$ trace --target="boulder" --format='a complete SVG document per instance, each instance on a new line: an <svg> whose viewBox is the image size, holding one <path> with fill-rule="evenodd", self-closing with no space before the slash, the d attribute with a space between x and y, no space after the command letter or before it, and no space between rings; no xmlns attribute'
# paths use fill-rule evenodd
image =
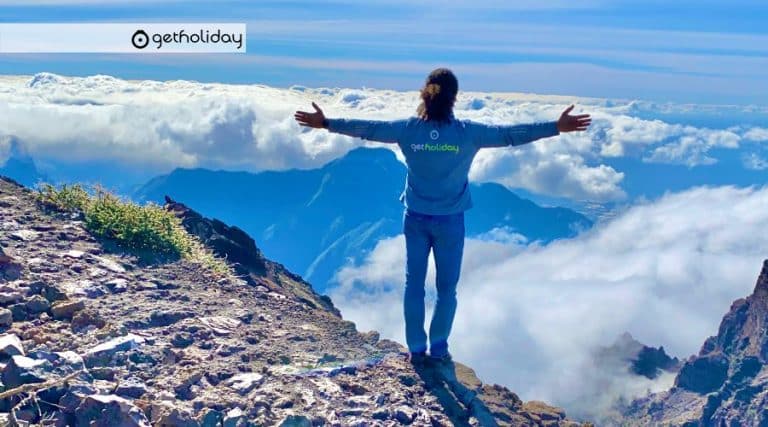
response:
<svg viewBox="0 0 768 427"><path fill-rule="evenodd" d="M35 295L26 302L26 309L29 314L39 314L48 311L50 307L50 303L47 299L40 295Z"/></svg>
<svg viewBox="0 0 768 427"><path fill-rule="evenodd" d="M66 301L58 301L54 303L51 309L54 319L65 319L72 318L75 313L85 308L85 304L83 300L68 300Z"/></svg>
<svg viewBox="0 0 768 427"><path fill-rule="evenodd" d="M9 289L5 289L0 292L0 304L5 306L16 303L24 299L23 293L17 290Z"/></svg>
<svg viewBox="0 0 768 427"><path fill-rule="evenodd" d="M263 375L256 373L242 373L233 376L224 383L242 395L246 395L260 384L263 379Z"/></svg>
<svg viewBox="0 0 768 427"><path fill-rule="evenodd" d="M0 308L0 327L7 327L12 325L13 320L13 316L11 311L5 308Z"/></svg>
<svg viewBox="0 0 768 427"><path fill-rule="evenodd" d="M85 361L86 366L91 367L108 365L115 353L128 351L137 348L146 341L143 337L130 333L124 336L115 338L94 347L87 351L83 357Z"/></svg>
<svg viewBox="0 0 768 427"><path fill-rule="evenodd" d="M171 325L183 319L189 318L195 315L194 311L178 308L180 309L164 310L156 310L151 313L148 320L146 322L148 327L162 327Z"/></svg>
<svg viewBox="0 0 768 427"><path fill-rule="evenodd" d="M51 363L46 360L33 359L25 356L17 355L11 357L10 361L6 364L2 371L2 382L8 388L14 388L24 384L45 382L52 368Z"/></svg>
<svg viewBox="0 0 768 427"><path fill-rule="evenodd" d="M413 408L403 405L395 408L393 416L396 420L402 424L406 424L407 425L412 424L416 417L416 412Z"/></svg>
<svg viewBox="0 0 768 427"><path fill-rule="evenodd" d="M185 348L189 346L195 342L194 338L191 333L185 332L179 332L174 335L171 339L171 343L174 347L181 348Z"/></svg>
<svg viewBox="0 0 768 427"><path fill-rule="evenodd" d="M85 254L83 251L75 250L70 250L65 252L61 253L61 257L69 258L78 259L82 258Z"/></svg>
<svg viewBox="0 0 768 427"><path fill-rule="evenodd" d="M9 236L11 238L18 241L27 242L37 239L39 233L32 230L28 230L24 229L25 230L20 230L10 233Z"/></svg>
<svg viewBox="0 0 768 427"><path fill-rule="evenodd" d="M94 394L85 397L75 411L76 426L103 427L150 427L150 423L142 411L129 400L113 395L104 395Z"/></svg>
<svg viewBox="0 0 768 427"><path fill-rule="evenodd" d="M147 387L139 378L131 377L126 380L121 382L115 390L115 394L125 397L132 398L141 398L147 391Z"/></svg>
<svg viewBox="0 0 768 427"><path fill-rule="evenodd" d="M31 357L37 360L44 360L50 363L52 372L56 374L56 376L65 376L77 371L85 371L84 359L74 351L52 352L38 350L30 354ZM88 377L88 373L83 376Z"/></svg>
<svg viewBox="0 0 768 427"><path fill-rule="evenodd" d="M13 356L19 355L24 356L25 354L22 343L20 339L17 335L13 334L5 334L0 337L0 360L8 359Z"/></svg>
<svg viewBox="0 0 768 427"><path fill-rule="evenodd" d="M115 278L108 281L104 282L104 286L105 286L113 293L121 293L127 291L128 287L128 280L120 278Z"/></svg>
<svg viewBox="0 0 768 427"><path fill-rule="evenodd" d="M200 427L201 424L193 418L191 414L187 411L182 410L178 408L173 408L168 412L161 416L155 425L163 426L184 427Z"/></svg>
<svg viewBox="0 0 768 427"><path fill-rule="evenodd" d="M96 389L91 384L75 383L69 386L65 394L59 399L58 403L60 406L62 411L69 415L73 415L78 407L87 396L98 393Z"/></svg>
<svg viewBox="0 0 768 427"><path fill-rule="evenodd" d="M119 263L111 259L94 255L90 255L101 267L114 273L123 273L127 270Z"/></svg>
<svg viewBox="0 0 768 427"><path fill-rule="evenodd" d="M4 253L0 246L0 279L12 280L16 280L21 277L22 267L16 262L14 258Z"/></svg>
<svg viewBox="0 0 768 427"><path fill-rule="evenodd" d="M25 303L18 303L10 306L8 308L11 312L13 321L23 321L27 320L28 313L27 308Z"/></svg>
<svg viewBox="0 0 768 427"><path fill-rule="evenodd" d="M12 257L11 257L5 253L4 249L0 245L0 266L7 264L9 264L13 261Z"/></svg>
<svg viewBox="0 0 768 427"><path fill-rule="evenodd" d="M29 286L29 294L40 295L50 302L53 303L53 302L66 299L66 294L57 287L49 283L41 281L32 282Z"/></svg>

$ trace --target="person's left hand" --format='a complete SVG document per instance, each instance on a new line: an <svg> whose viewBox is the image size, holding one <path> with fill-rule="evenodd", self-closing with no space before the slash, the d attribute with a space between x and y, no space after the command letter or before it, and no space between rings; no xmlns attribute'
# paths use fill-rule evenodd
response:
<svg viewBox="0 0 768 427"><path fill-rule="evenodd" d="M557 128L560 133L576 131L584 131L591 123L591 118L589 114L584 114L572 116L572 115L567 114L574 109L574 105L571 105L562 113L557 123Z"/></svg>

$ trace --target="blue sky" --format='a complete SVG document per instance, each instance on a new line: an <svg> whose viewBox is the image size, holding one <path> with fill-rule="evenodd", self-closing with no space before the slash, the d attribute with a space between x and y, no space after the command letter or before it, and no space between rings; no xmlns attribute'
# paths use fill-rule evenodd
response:
<svg viewBox="0 0 768 427"><path fill-rule="evenodd" d="M291 85L415 89L432 67L449 66L458 73L463 90L510 91L700 103L765 105L768 82L764 70L768 68L768 8L764 1L679 1L589 0L580 2L555 0L505 2L500 0L458 1L301 1L124 1L100 2L92 0L0 0L0 22L147 22L244 22L248 24L248 53L244 55L180 55L168 56L128 55L2 55L2 74L33 74L43 70L68 75L107 74L130 79L182 79L239 83L257 83L286 87Z"/></svg>

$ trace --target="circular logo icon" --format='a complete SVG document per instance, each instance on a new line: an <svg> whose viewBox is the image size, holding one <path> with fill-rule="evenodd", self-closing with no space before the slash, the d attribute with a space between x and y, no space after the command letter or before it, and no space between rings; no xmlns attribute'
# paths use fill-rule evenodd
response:
<svg viewBox="0 0 768 427"><path fill-rule="evenodd" d="M437 140L439 137L439 132L436 130L432 130L430 133L430 138L433 140Z"/></svg>
<svg viewBox="0 0 768 427"><path fill-rule="evenodd" d="M132 36L131 41L134 47L138 49L143 49L148 45L149 41L149 37L147 33L143 30L139 29Z"/></svg>

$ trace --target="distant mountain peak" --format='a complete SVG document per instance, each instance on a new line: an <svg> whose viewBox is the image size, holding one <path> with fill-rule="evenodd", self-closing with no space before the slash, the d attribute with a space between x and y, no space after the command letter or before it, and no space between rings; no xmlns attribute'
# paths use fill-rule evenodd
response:
<svg viewBox="0 0 768 427"><path fill-rule="evenodd" d="M645 345L637 340L628 332L623 332L610 347L604 347L599 349L596 355L598 361L602 364L619 364L627 368L630 373L650 379L654 379L665 372L676 372L680 369L681 363L676 357L672 357L665 353L663 346L656 348Z"/></svg>
<svg viewBox="0 0 768 427"><path fill-rule="evenodd" d="M395 153L390 149L382 147L356 147L347 152L346 154L332 162L329 164L338 163L345 163L351 161L357 161L362 160L366 161L375 160L383 160L396 162L397 160Z"/></svg>

